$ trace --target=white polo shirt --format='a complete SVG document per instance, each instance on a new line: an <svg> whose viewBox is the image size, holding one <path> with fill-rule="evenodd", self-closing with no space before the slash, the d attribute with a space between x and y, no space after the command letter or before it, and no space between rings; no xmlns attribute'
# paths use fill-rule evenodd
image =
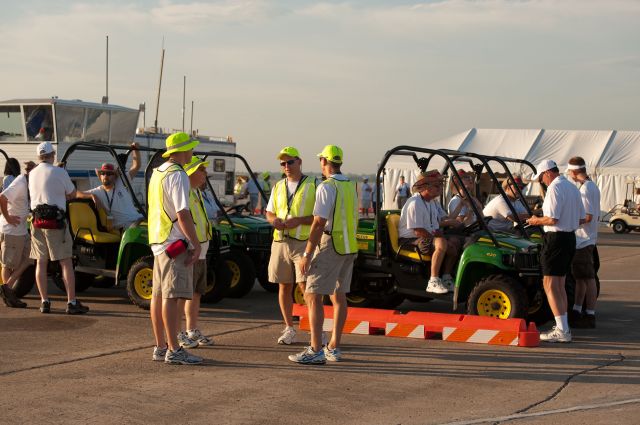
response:
<svg viewBox="0 0 640 425"><path fill-rule="evenodd" d="M31 209L35 209L37 205L47 204L56 206L66 212L66 195L75 191L75 187L72 182L66 170L46 162L40 162L29 174L29 183L30 203Z"/></svg>
<svg viewBox="0 0 640 425"><path fill-rule="evenodd" d="M106 191L102 185L88 191L88 193L95 194L106 208L108 213L113 217L113 227L118 229L126 227L144 217L136 208L131 195L125 186L120 177L117 177L113 189Z"/></svg>
<svg viewBox="0 0 640 425"><path fill-rule="evenodd" d="M487 204L483 210L483 215L486 217L492 217L492 221L489 221L488 226L491 230L500 231L512 231L515 223L508 219L509 216L513 216L512 212L503 196L498 195ZM519 214L527 213L527 211L520 199L519 199L512 202L515 210Z"/></svg>
<svg viewBox="0 0 640 425"><path fill-rule="evenodd" d="M560 175L552 181L548 188L543 204L543 215L558 220L556 224L551 226L544 226L544 232L573 232L579 228L579 220L585 218L585 212L581 198L580 191L562 175Z"/></svg>
<svg viewBox="0 0 640 425"><path fill-rule="evenodd" d="M27 234L27 228L26 219L29 213L28 196L28 183L25 175L20 175L12 181L12 183L1 193L8 201L7 209L10 215L19 217L21 221L20 225L13 225L8 223L4 215L0 216L0 228L2 233L15 236L23 236Z"/></svg>
<svg viewBox="0 0 640 425"><path fill-rule="evenodd" d="M415 238L414 229L422 228L431 233L440 228L440 220L446 216L446 214L436 199L429 201L425 201L418 192L409 198L402 209L399 224L399 238Z"/></svg>
<svg viewBox="0 0 640 425"><path fill-rule="evenodd" d="M585 214L591 214L592 218L591 222L583 224L580 228L576 230L576 248L580 249L590 245L595 245L597 242L598 230L598 226L600 215L600 191L596 184L591 180L587 180L580 188L581 199L585 210Z"/></svg>
<svg viewBox="0 0 640 425"><path fill-rule="evenodd" d="M333 184L326 183L324 184L318 184L316 191L316 195L313 213L314 216L318 216L327 220L325 227L325 231L331 231L333 228L333 217L337 194L336 189ZM349 179L342 174L334 174L329 177L339 181L348 181ZM353 205L357 208L358 203L356 193Z"/></svg>

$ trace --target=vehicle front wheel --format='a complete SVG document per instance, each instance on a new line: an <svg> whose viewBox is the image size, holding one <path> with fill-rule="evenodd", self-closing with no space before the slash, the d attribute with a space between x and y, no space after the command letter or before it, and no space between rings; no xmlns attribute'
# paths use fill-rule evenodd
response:
<svg viewBox="0 0 640 425"><path fill-rule="evenodd" d="M621 220L617 220L612 223L612 225L613 231L618 234L621 234L626 232L627 227L625 222Z"/></svg>
<svg viewBox="0 0 640 425"><path fill-rule="evenodd" d="M96 277L97 276L81 272L75 272L75 289L76 293L83 292L93 285ZM62 291L62 292L66 293L66 288L63 279L61 271L57 271L53 274L52 279L56 287Z"/></svg>
<svg viewBox="0 0 640 425"><path fill-rule="evenodd" d="M127 292L129 297L134 304L141 308L148 310L150 307L152 292L153 264L154 260L153 256L145 256L136 261L130 269L127 278Z"/></svg>
<svg viewBox="0 0 640 425"><path fill-rule="evenodd" d="M207 286L205 292L202 296L201 301L204 303L216 303L223 299L227 293L231 282L232 274L226 262L219 259L207 271Z"/></svg>
<svg viewBox="0 0 640 425"><path fill-rule="evenodd" d="M256 277L256 272L253 263L248 255L240 251L233 251L222 256L222 257L231 271L232 275L229 288L227 292L226 296L232 298L241 298L248 294L252 289L255 283Z"/></svg>
<svg viewBox="0 0 640 425"><path fill-rule="evenodd" d="M527 296L525 291L518 281L511 277L506 275L491 275L479 281L473 289L469 297L467 304L467 314L494 317L502 319L513 318L525 318L528 310Z"/></svg>
<svg viewBox="0 0 640 425"><path fill-rule="evenodd" d="M17 297L21 298L28 294L32 289L36 283L35 274L35 265L31 265L25 269L20 277L14 285L13 290Z"/></svg>

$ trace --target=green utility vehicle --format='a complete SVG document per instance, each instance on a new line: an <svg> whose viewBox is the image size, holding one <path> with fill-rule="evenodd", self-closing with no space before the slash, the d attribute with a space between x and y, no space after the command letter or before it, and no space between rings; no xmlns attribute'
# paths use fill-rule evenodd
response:
<svg viewBox="0 0 640 425"><path fill-rule="evenodd" d="M465 244L455 272L455 289L453 294L436 295L425 291L430 273L430 258L422 256L412 246L403 246L398 243L399 210L377 210L373 219L360 219L357 234L359 253L355 263L351 291L347 298L350 305L389 308L394 308L406 298L415 301L428 301L435 298L450 300L455 311L460 304L466 305L466 313L503 318L527 318L542 322L548 320L546 310L541 307L547 302L543 291L539 259L540 241L528 235L532 232L520 223L514 233L494 232L488 226L489 218L484 218L474 203L472 209L476 219L474 223L462 229L461 236L465 236ZM445 162L444 175L454 180L467 198L472 195L464 186L454 163L469 162L478 176L484 172L493 180L500 196L507 197L489 163L489 157L471 153L406 146L399 146L386 153L377 171L376 184L379 188L388 161L393 156L403 156L413 158L417 168L423 171L427 170L432 160L437 157ZM506 165L504 165L508 178L514 179ZM376 205L382 205L378 190ZM515 217L517 212L510 206Z"/></svg>
<svg viewBox="0 0 640 425"><path fill-rule="evenodd" d="M278 287L268 282L267 271L270 256L273 228L264 217L243 214L244 205L238 205L227 210L221 203L214 190L210 187L210 191L221 213L214 227L221 232L230 235L230 250L222 256L231 272L230 286L225 296L232 298L240 298L248 294L252 290L257 276L260 285L270 292L277 291ZM216 151L194 152L194 154L206 161L209 157L230 157L240 160L258 188L264 204L268 201L259 183L254 177L253 172L245 158L239 154ZM161 152L157 152L149 163L157 164L162 161Z"/></svg>
<svg viewBox="0 0 640 425"><path fill-rule="evenodd" d="M120 286L125 280L128 294L133 303L142 308L148 308L151 299L153 256L149 246L146 221L142 221L131 226L123 232L109 229L105 212L97 209L91 200L74 199L67 203L67 216L71 235L73 239L73 258L77 291L82 291L99 281L105 286L105 281L111 281ZM225 264L219 258L229 250L230 235L216 231L207 254L210 270L207 291L203 296L204 302L216 302L223 298L230 281L230 273ZM146 210L135 195L125 169L131 147L83 142L76 142L69 146L61 161L66 166L73 158L74 153L85 151L99 153L101 162L107 157L117 165L119 177L132 196L135 206L142 215L146 217ZM52 262L50 271L57 286L64 291L64 286L57 262ZM27 268L24 285L20 285L20 294L28 293L35 280L28 278L35 271ZM32 284L30 288L26 288L28 281ZM141 150L150 150L141 146Z"/></svg>

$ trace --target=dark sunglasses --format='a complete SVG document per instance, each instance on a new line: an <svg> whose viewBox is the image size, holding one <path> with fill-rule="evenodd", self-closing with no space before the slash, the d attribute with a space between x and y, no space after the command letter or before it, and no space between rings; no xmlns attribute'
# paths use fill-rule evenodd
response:
<svg viewBox="0 0 640 425"><path fill-rule="evenodd" d="M112 176L116 174L113 172L107 172L104 171L100 172L101 175Z"/></svg>
<svg viewBox="0 0 640 425"><path fill-rule="evenodd" d="M289 160L280 162L280 166L282 167L289 166L293 165L296 161L296 159L293 159Z"/></svg>

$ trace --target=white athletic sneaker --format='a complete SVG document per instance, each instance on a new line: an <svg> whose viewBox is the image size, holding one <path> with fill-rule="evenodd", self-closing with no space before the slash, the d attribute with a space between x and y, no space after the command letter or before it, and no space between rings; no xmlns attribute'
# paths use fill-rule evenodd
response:
<svg viewBox="0 0 640 425"><path fill-rule="evenodd" d="M455 289L455 282L451 275L447 274L444 274L442 278L442 284L449 290L447 291L453 292Z"/></svg>
<svg viewBox="0 0 640 425"><path fill-rule="evenodd" d="M567 342L567 343L572 341L572 335L570 329L565 332L562 331L555 326L553 326L551 330L544 332L540 333L540 340L547 342Z"/></svg>
<svg viewBox="0 0 640 425"><path fill-rule="evenodd" d="M326 362L325 354L323 348L316 352L315 353L311 347L306 347L302 352L288 356L289 360L301 364L325 364Z"/></svg>
<svg viewBox="0 0 640 425"><path fill-rule="evenodd" d="M325 357L327 361L338 362L341 360L342 354L340 349L339 348L329 349L326 345L323 349L324 351Z"/></svg>
<svg viewBox="0 0 640 425"><path fill-rule="evenodd" d="M181 346L179 349L175 351L167 350L167 352L164 361L168 364L195 365L203 363L203 358L193 355L189 353Z"/></svg>
<svg viewBox="0 0 640 425"><path fill-rule="evenodd" d="M426 291L427 292L438 294L445 294L449 291L448 290L444 285L442 281L439 277L431 277L429 281L427 286Z"/></svg>
<svg viewBox="0 0 640 425"><path fill-rule="evenodd" d="M154 346L152 360L155 361L164 361L167 351L167 347L160 347Z"/></svg>
<svg viewBox="0 0 640 425"><path fill-rule="evenodd" d="M283 345L289 345L295 342L296 340L296 332L295 328L291 327L286 327L279 338L278 337L277 343Z"/></svg>
<svg viewBox="0 0 640 425"><path fill-rule="evenodd" d="M177 338L180 346L186 348L194 348L198 346L198 341L193 340L188 336L186 332L180 332Z"/></svg>
<svg viewBox="0 0 640 425"><path fill-rule="evenodd" d="M187 336L190 340L195 341L197 342L198 346L210 346L214 345L214 343L213 339L203 335L199 329L193 329L187 331Z"/></svg>

